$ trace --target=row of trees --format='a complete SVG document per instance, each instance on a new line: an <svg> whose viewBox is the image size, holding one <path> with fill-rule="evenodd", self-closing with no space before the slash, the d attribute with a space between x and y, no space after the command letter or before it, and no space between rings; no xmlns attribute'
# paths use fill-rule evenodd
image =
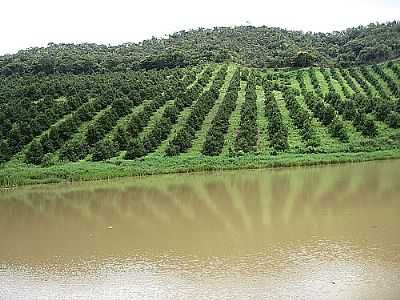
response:
<svg viewBox="0 0 400 300"><path fill-rule="evenodd" d="M290 87L283 86L281 90L290 116L295 127L299 130L303 140L306 146L310 150L315 147L319 146L320 142L317 136L312 123L312 117L308 111L302 106L296 98L297 94L295 90Z"/></svg>
<svg viewBox="0 0 400 300"><path fill-rule="evenodd" d="M92 153L92 159L95 161L108 159L116 155L120 147L120 142L127 144L127 138L126 132L122 133L117 130L119 134L119 140L104 137L112 130L120 119L132 112L132 109L144 100L137 100L133 103L129 98L125 97L114 100L109 108L89 125L84 134L83 139L79 136L71 140L64 145L60 152L60 158L64 160L75 161L84 158L87 154ZM154 111L177 93L181 93L184 88L194 80L194 72L189 71L185 74L181 73L177 76L170 76L168 80L169 84L159 97L158 95L150 104L144 107L149 109L141 112L147 112L146 116L150 117L152 111Z"/></svg>
<svg viewBox="0 0 400 300"><path fill-rule="evenodd" d="M257 107L256 102L257 98L256 89L256 77L253 71L248 77L245 96L245 101L241 108L241 116L240 123L237 134L235 144L235 150L238 151L249 152L254 151L257 144L258 133L257 126Z"/></svg>
<svg viewBox="0 0 400 300"><path fill-rule="evenodd" d="M363 77L356 68L352 68L348 70L351 77L353 77L360 87L362 92L364 92L366 96L371 97L373 97L374 94L371 86ZM383 93L384 94L381 94L382 97L386 97L386 95L382 89Z"/></svg>
<svg viewBox="0 0 400 300"><path fill-rule="evenodd" d="M399 111L396 111L399 100L394 101L387 95L381 82L377 77L372 75L368 67L361 67L360 69L361 75L354 71L349 71L360 85L366 94L357 93L349 97L344 101L341 100L339 95L332 93L326 98L332 101L338 112L343 113L344 117L349 120L353 120L357 112L367 114L373 113L378 121L385 122L390 128L398 128L400 123L400 118ZM362 130L360 125L358 125L358 129L366 135L369 136L367 133L367 129ZM378 94L372 92L371 85L378 91ZM367 121L369 127L372 128L371 121ZM345 89L343 82L339 81L340 85ZM376 131L373 129L371 133L373 137ZM366 116L367 119L371 117ZM362 120L366 118L361 118Z"/></svg>
<svg viewBox="0 0 400 300"><path fill-rule="evenodd" d="M388 63L388 66L393 72L397 78L399 81L400 79L400 67L396 64L392 62L394 61L392 61Z"/></svg>
<svg viewBox="0 0 400 300"><path fill-rule="evenodd" d="M328 92L335 92L334 84L332 78L331 71L330 73L329 69L324 68L320 68L321 74L322 74L324 79L327 83L328 87Z"/></svg>
<svg viewBox="0 0 400 300"><path fill-rule="evenodd" d="M332 78L336 78L337 81L343 83L343 78L339 77L337 70L333 69L332 76L327 69L321 67L321 72L328 85L328 94L322 98L313 92L308 92L305 88L304 78L299 71L297 77L300 83L301 90L306 104L313 114L323 125L327 127L332 137L336 138L345 143L349 141L349 137L346 128L345 124L338 114L335 108L341 106L342 102L334 87ZM324 99L329 99L329 102L336 104L334 106L324 101ZM333 94L336 97L332 97Z"/></svg>
<svg viewBox="0 0 400 300"><path fill-rule="evenodd" d="M207 133L206 139L202 150L202 154L210 156L215 156L220 154L222 150L224 144L225 136L228 130L230 117L236 106L238 96L238 92L240 88L240 73L239 69L236 69L235 73L234 73L224 98L220 104L216 115L211 124L211 126Z"/></svg>
<svg viewBox="0 0 400 300"><path fill-rule="evenodd" d="M352 78L349 73L348 70L344 69L339 69L340 71L340 73L346 82L348 86L352 89L353 93L361 93L361 91Z"/></svg>
<svg viewBox="0 0 400 300"><path fill-rule="evenodd" d="M324 96L322 90L321 86L316 74L316 68L311 68L309 69L309 73L311 81L311 82L316 93L321 97L323 97Z"/></svg>
<svg viewBox="0 0 400 300"><path fill-rule="evenodd" d="M38 112L33 114L30 119L23 120L10 125L10 119L8 119L7 112L1 112L0 115L1 138L0 155L0 163L7 161L15 154L19 152L25 145L29 143L37 136L61 118L75 110L88 101L86 98L72 98L67 100L57 101L49 98L38 103Z"/></svg>
<svg viewBox="0 0 400 300"><path fill-rule="evenodd" d="M381 98L388 98L388 96L380 81L377 77L372 74L371 70L367 67L361 67L360 70L362 74L365 78L375 89Z"/></svg>
<svg viewBox="0 0 400 300"><path fill-rule="evenodd" d="M191 106L201 95L204 89L211 79L213 70L210 66L205 71L203 75L182 97L178 97L173 104L166 107L161 117L147 135L141 138L137 138L129 144L125 159L134 159L142 157L154 151L168 136L174 123L176 123L178 116L184 108Z"/></svg>
<svg viewBox="0 0 400 300"><path fill-rule="evenodd" d="M345 98L347 99L351 97L352 95L352 93L349 87L346 85L344 80L337 68L333 68L329 70L331 70L331 74L332 76L331 78L337 81L342 91ZM334 91L329 91L332 92Z"/></svg>
<svg viewBox="0 0 400 300"><path fill-rule="evenodd" d="M366 137L373 137L377 135L377 127L372 117L367 114L368 104L367 106L366 102L369 98L361 94L356 94L350 99L341 100L339 95L336 93L330 93L325 96L325 101L333 106L342 116L346 120L352 121L354 127Z"/></svg>
<svg viewBox="0 0 400 300"><path fill-rule="evenodd" d="M325 103L322 98L318 97L314 93L310 92L304 95L305 102L314 115L324 126L328 127L330 134L334 137L338 139L342 142L349 142L349 136L348 136L344 122L340 119L335 110L329 103Z"/></svg>
<svg viewBox="0 0 400 300"><path fill-rule="evenodd" d="M372 68L383 80L386 83L390 90L393 95L394 96L398 98L399 96L400 98L400 90L399 83L397 82L390 76L385 72L381 66L377 65L373 65Z"/></svg>
<svg viewBox="0 0 400 300"><path fill-rule="evenodd" d="M178 131L176 135L169 143L166 149L166 156L175 156L185 152L191 147L196 133L201 127L207 115L210 111L219 97L221 88L224 83L227 72L227 67L225 64L218 72L209 90L205 91L198 100L193 107L187 120L184 126Z"/></svg>
<svg viewBox="0 0 400 300"><path fill-rule="evenodd" d="M50 128L50 130L32 143L28 149L26 155L26 162L36 164L41 164L41 159L45 154L54 152L60 148L73 134L77 132L81 124L93 118L98 112L106 107L111 103L111 99L100 97L83 105L76 111ZM31 160L32 156L36 159Z"/></svg>
<svg viewBox="0 0 400 300"><path fill-rule="evenodd" d="M180 86L185 74L183 71L170 70L169 72L151 72L143 74L131 74L127 81L118 82L110 80L109 85L105 87L98 96L82 105L70 115L58 122L54 125L34 143L28 149L26 155L26 162L31 163L39 164L41 159L36 159L30 160L30 157L40 157L44 158L46 154L60 150L60 155L61 159L75 161L86 156L89 152L104 136L115 124L120 117L125 115L131 110L132 106L136 105L143 101L142 96L150 96L162 89L167 88L166 84ZM83 137L79 136L73 139L70 139L79 129L82 124L91 120L95 115L104 110L99 119L93 122ZM128 88L140 88L142 84L150 84L142 89L133 91ZM158 86L154 85L158 80ZM155 78L151 79L152 74ZM152 91L148 90L153 87ZM109 109L105 108L110 105Z"/></svg>
<svg viewBox="0 0 400 300"><path fill-rule="evenodd" d="M287 124L284 123L282 115L279 109L277 101L272 91L272 86L269 81L264 82L265 106L265 112L268 122L268 133L270 144L274 151L273 153L282 152L289 148L288 139L288 131Z"/></svg>
<svg viewBox="0 0 400 300"><path fill-rule="evenodd" d="M396 77L397 80L400 81L400 67L392 62L391 62L387 64L389 65L388 66L392 71ZM396 105L395 110L396 108L396 112L400 113L400 95L396 100Z"/></svg>
<svg viewBox="0 0 400 300"><path fill-rule="evenodd" d="M210 80L213 71L212 68L206 68L199 79L195 81L188 91L187 89L191 83L187 80L183 85L176 81L177 90L180 92L170 92L167 97L161 94L162 95L156 97L151 101L145 104L142 110L132 115L125 126L118 126L113 136L113 140L118 146L118 150L127 150L126 158L131 158L131 159L142 156L144 152L144 142L139 139L139 135L146 126L154 112L156 111L170 99L184 99L179 101L188 102L192 101L206 83Z"/></svg>

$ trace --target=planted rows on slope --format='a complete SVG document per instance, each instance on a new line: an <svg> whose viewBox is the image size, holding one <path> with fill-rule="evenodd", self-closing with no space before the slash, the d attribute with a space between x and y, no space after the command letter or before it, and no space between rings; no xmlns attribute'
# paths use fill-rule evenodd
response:
<svg viewBox="0 0 400 300"><path fill-rule="evenodd" d="M224 82L227 72L227 67L225 64L219 71L211 86L209 90L203 93L200 98L196 103L191 112L183 128L177 132L176 136L171 141L168 146L166 150L166 155L171 156L175 156L185 152L192 146L196 133L201 127L206 116L214 105L219 95L220 90Z"/></svg>
<svg viewBox="0 0 400 300"><path fill-rule="evenodd" d="M245 101L241 109L241 117L239 126L236 138L235 149L237 151L249 152L254 151L257 144L257 136L258 132L257 127L257 107L256 102L257 98L256 89L256 77L254 72L251 72L247 79L247 83L245 95Z"/></svg>
<svg viewBox="0 0 400 300"><path fill-rule="evenodd" d="M221 104L215 117L212 122L210 129L208 130L205 142L203 146L202 152L204 155L215 156L220 154L222 150L224 144L225 134L227 133L229 124L229 118L236 106L236 102L238 97L238 93L240 86L240 72L237 68L232 78L225 96Z"/></svg>
<svg viewBox="0 0 400 300"><path fill-rule="evenodd" d="M128 146L128 151L125 156L126 159L135 159L146 155L153 151L160 145L162 141L166 139L171 130L172 126L177 120L179 115L183 109L191 105L201 94L205 87L211 79L212 75L212 68L207 68L202 77L191 88L181 95L176 98L175 102L167 107L161 117L150 132L142 138L135 138Z"/></svg>

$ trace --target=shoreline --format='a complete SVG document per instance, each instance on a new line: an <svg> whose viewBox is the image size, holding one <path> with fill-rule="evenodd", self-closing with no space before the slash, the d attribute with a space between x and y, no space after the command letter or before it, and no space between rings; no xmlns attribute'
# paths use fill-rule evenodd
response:
<svg viewBox="0 0 400 300"><path fill-rule="evenodd" d="M132 161L118 160L103 162L92 162L84 161L46 167L37 167L24 164L11 164L0 167L0 190L25 185L48 184L87 181L107 180L116 178L131 177L138 177L167 174L190 173L213 171L252 169L270 169L274 168L337 164L344 163L396 159L400 159L400 149L370 152L315 154L283 154L275 156L245 155L238 157L211 157L199 156L173 157L169 158L163 157L153 157L145 159Z"/></svg>

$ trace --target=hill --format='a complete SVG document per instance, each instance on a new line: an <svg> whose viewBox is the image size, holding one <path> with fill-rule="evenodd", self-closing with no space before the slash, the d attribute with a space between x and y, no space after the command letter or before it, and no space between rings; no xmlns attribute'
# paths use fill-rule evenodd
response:
<svg viewBox="0 0 400 300"><path fill-rule="evenodd" d="M22 50L16 54L0 56L0 76L44 74L90 74L112 72L124 72L128 70L157 69L190 66L206 63L234 62L245 66L262 68L280 67L331 66L342 67L375 63L400 57L400 23L396 21L383 24L372 24L330 33L306 33L298 31L291 31L279 28L245 26L233 27L217 27L213 29L201 29L177 32L166 38L154 38L137 44L129 43L118 46L108 46L92 44L49 44L48 47Z"/></svg>
<svg viewBox="0 0 400 300"><path fill-rule="evenodd" d="M400 155L400 65L397 61L382 64L347 68L311 68L280 70L247 68L236 64L208 64L191 67L142 71L131 71L89 75L69 75L6 77L0 83L1 112L0 117L0 156L3 166L0 170L0 181L2 185L31 182L102 178L107 177L198 170L289 165L396 157Z"/></svg>

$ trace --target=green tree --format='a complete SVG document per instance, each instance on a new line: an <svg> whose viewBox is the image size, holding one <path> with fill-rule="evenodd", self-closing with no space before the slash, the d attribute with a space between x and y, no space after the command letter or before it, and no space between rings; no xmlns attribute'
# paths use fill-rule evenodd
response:
<svg viewBox="0 0 400 300"><path fill-rule="evenodd" d="M107 139L98 142L94 145L92 159L94 161L103 161L113 157L116 156L117 152L117 148L115 144L112 140Z"/></svg>
<svg viewBox="0 0 400 300"><path fill-rule="evenodd" d="M311 52L305 51L298 51L294 57L293 56L293 60L292 65L295 67L305 67L312 66L312 65L315 60L315 56L310 53Z"/></svg>
<svg viewBox="0 0 400 300"><path fill-rule="evenodd" d="M125 155L125 159L134 159L145 156L145 150L143 141L139 138L136 138L129 142L127 151Z"/></svg>
<svg viewBox="0 0 400 300"><path fill-rule="evenodd" d="M10 159L11 155L10 150L8 144L6 140L1 140L0 143L0 164L1 164L8 161Z"/></svg>
<svg viewBox="0 0 400 300"><path fill-rule="evenodd" d="M44 157L43 148L41 144L38 140L34 140L31 144L26 154L26 155L25 159L27 163L38 165L42 163L43 157Z"/></svg>

